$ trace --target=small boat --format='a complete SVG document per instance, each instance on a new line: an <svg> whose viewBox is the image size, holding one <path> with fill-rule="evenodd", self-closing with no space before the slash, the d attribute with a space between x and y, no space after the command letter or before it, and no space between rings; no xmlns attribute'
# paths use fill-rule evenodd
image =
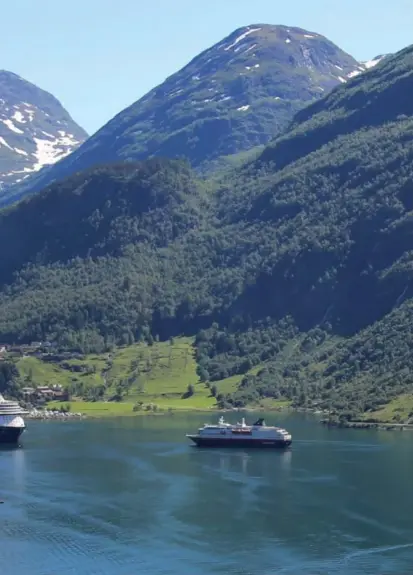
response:
<svg viewBox="0 0 413 575"><path fill-rule="evenodd" d="M4 398L0 393L0 443L16 443L25 429L25 423L22 416L27 413L17 402L5 400Z"/></svg>
<svg viewBox="0 0 413 575"><path fill-rule="evenodd" d="M198 434L187 434L186 436L191 440L199 447L253 447L284 448L290 446L292 442L291 434L281 427L267 426L263 418L258 419L253 425L246 425L244 417L240 423L232 424L225 422L222 415L216 425L206 424L198 430Z"/></svg>

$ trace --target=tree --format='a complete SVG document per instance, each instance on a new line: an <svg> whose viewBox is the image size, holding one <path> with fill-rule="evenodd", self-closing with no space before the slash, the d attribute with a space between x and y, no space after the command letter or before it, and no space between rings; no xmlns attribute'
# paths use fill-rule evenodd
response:
<svg viewBox="0 0 413 575"><path fill-rule="evenodd" d="M185 399L189 398L193 396L195 392L195 388L194 385L190 384L188 384L187 391L184 393L183 398Z"/></svg>

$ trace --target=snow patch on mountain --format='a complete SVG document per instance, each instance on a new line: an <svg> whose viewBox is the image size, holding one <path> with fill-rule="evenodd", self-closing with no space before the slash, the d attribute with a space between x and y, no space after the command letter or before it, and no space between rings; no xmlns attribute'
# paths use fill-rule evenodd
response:
<svg viewBox="0 0 413 575"><path fill-rule="evenodd" d="M31 163L31 167L26 166L21 170L14 170L4 175L7 179L1 181L1 183L7 183L8 178L13 178L14 183L19 183L28 177L33 173L37 172L44 167L55 163L71 153L72 150L65 147L64 141L71 141L77 147L78 143L70 134L62 138L53 140L47 140L39 138L32 138L36 144L36 150L32 155L36 161ZM28 153L18 148L11 148L4 139L0 136L0 143L6 146L11 150L22 156L29 157Z"/></svg>
<svg viewBox="0 0 413 575"><path fill-rule="evenodd" d="M347 75L347 78L353 78L358 76L364 72L365 72L373 68L378 65L381 61L387 57L389 55L385 54L387 55L381 55L371 60L363 62L360 62L360 64L357 69L356 69Z"/></svg>
<svg viewBox="0 0 413 575"><path fill-rule="evenodd" d="M13 151L13 148L7 143L3 137L0 137L0 144L8 148Z"/></svg>
<svg viewBox="0 0 413 575"><path fill-rule="evenodd" d="M18 110L13 114L12 119L13 119L20 123L26 123L26 121L24 119L24 115ZM17 106L14 107L17 108Z"/></svg>
<svg viewBox="0 0 413 575"><path fill-rule="evenodd" d="M59 139L51 140L41 139L35 137L34 142L36 143L37 149L35 153L33 154L36 158L37 162L33 166L33 171L39 171L43 166L52 164L54 163L66 155L67 155L68 151L63 149L59 147Z"/></svg>
<svg viewBox="0 0 413 575"><path fill-rule="evenodd" d="M32 122L34 118L35 113L34 110L25 108L25 112L28 114L28 118L29 122ZM28 105L27 103L26 105Z"/></svg>
<svg viewBox="0 0 413 575"><path fill-rule="evenodd" d="M24 131L16 127L10 119L5 119L7 120L1 120L10 130L18 134L24 134Z"/></svg>
<svg viewBox="0 0 413 575"><path fill-rule="evenodd" d="M362 65L366 68L364 69L369 69L374 67L382 61L386 56L387 55L380 55L373 59L365 62L362 62Z"/></svg>
<svg viewBox="0 0 413 575"><path fill-rule="evenodd" d="M261 30L261 28L252 28L248 29L237 37L231 44L224 48L225 51L228 51L233 48L248 36L253 33Z"/></svg>
<svg viewBox="0 0 413 575"><path fill-rule="evenodd" d="M25 150L21 150L18 148L14 148L14 151L19 154L24 156L28 156L27 152L23 151Z"/></svg>
<svg viewBox="0 0 413 575"><path fill-rule="evenodd" d="M257 44L256 43L248 47L245 51L245 53L247 53L257 47Z"/></svg>
<svg viewBox="0 0 413 575"><path fill-rule="evenodd" d="M388 54L383 54L385 55L380 55L368 61L363 61L359 63L359 69L362 73L370 69L375 67L386 58L390 55Z"/></svg>

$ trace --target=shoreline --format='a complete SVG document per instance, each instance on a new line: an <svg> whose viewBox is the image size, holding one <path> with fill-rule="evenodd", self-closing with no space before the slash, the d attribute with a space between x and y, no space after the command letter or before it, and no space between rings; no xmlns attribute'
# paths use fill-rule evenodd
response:
<svg viewBox="0 0 413 575"><path fill-rule="evenodd" d="M126 418L144 416L162 416L189 413L207 413L211 414L236 413L244 412L249 414L258 413L279 413L286 412L310 414L318 419L318 423L327 427L331 427L347 429L372 429L394 431L398 430L402 431L404 430L413 431L413 422L398 423L389 421L343 421L327 419L328 418L320 419L320 415L326 415L326 411L315 410L307 408L293 408L289 406L266 407L248 406L244 408L224 409L209 408L211 409L192 408L188 409L175 409L171 408L155 411L137 411L130 413L98 413L94 414L71 411L63 412L59 410L47 409L43 410L35 409L31 409L25 417L28 420L50 421L99 420L110 418Z"/></svg>
<svg viewBox="0 0 413 575"><path fill-rule="evenodd" d="M321 420L320 423L328 427L332 427L348 429L374 429L381 430L394 431L398 430L402 431L404 430L413 431L413 423L378 422L358 421L352 421L338 422L326 420Z"/></svg>
<svg viewBox="0 0 413 575"><path fill-rule="evenodd" d="M237 413L244 412L249 413L280 412L291 411L291 408L287 407L259 408L255 407L249 407L245 408L224 409L210 408L196 408L176 409L172 408L162 409L155 411L147 411L143 410L127 413L97 413L95 414L69 411L63 412L59 410L47 409L44 410L35 408L28 411L24 418L27 420L38 420L42 421L51 420L59 421L78 420L102 420L110 418L127 418L143 416L165 416L169 415L198 413L209 414Z"/></svg>
<svg viewBox="0 0 413 575"><path fill-rule="evenodd" d="M81 413L73 412L62 412L58 410L43 410L31 409L25 416L25 420L57 420L64 421L77 419L78 420L83 419L87 419L87 416Z"/></svg>

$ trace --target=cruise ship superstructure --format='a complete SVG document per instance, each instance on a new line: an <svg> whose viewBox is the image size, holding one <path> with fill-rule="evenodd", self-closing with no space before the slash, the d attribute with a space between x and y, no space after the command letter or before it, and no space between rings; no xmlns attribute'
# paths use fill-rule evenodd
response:
<svg viewBox="0 0 413 575"><path fill-rule="evenodd" d="M16 443L25 429L25 423L22 416L27 412L15 401L9 401L4 399L4 398L0 393L0 443Z"/></svg>

